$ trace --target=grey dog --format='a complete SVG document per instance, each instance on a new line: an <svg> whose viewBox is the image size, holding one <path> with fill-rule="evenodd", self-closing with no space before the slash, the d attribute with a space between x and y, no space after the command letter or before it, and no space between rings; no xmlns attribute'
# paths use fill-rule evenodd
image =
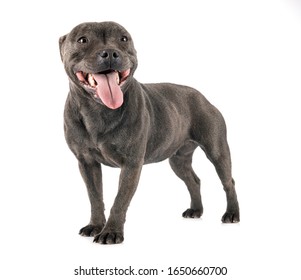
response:
<svg viewBox="0 0 301 280"><path fill-rule="evenodd" d="M94 236L94 242L105 244L116 244L124 241L124 227L127 209L136 190L143 165L169 159L170 166L177 176L185 182L191 197L190 207L181 215L186 218L199 218L203 212L200 190L200 181L191 166L193 152L199 146L213 164L225 190L227 201L226 213L221 217L223 223L234 223L239 221L239 207L231 171L231 159L226 134L226 125L220 112L198 91L189 87L168 83L146 84L139 83L133 76L137 66L136 51L130 34L119 24L112 22L102 22L98 23L83 23L77 26L68 34L61 37L59 41L61 58L69 79L70 90L66 102L64 114L64 125L66 141L77 159L80 171L87 188L91 206L91 216L90 223L78 232L83 236ZM118 192L112 207L107 222L104 213L101 164L121 168Z"/></svg>

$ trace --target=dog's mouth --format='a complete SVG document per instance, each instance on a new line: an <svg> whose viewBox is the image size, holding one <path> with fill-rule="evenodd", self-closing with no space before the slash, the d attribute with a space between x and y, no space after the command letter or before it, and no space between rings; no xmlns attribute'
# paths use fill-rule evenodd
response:
<svg viewBox="0 0 301 280"><path fill-rule="evenodd" d="M126 81L130 74L130 69L128 69L123 71L109 70L103 72L97 73L86 73L82 71L76 72L76 76L83 86L87 88L92 93L94 98L99 101L101 99L102 103L111 109L116 109L120 107L123 103L123 92L121 91L121 87Z"/></svg>

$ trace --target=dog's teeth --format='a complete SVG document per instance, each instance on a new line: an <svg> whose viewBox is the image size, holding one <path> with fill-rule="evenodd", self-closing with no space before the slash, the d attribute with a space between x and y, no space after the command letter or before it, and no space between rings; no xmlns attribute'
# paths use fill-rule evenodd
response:
<svg viewBox="0 0 301 280"><path fill-rule="evenodd" d="M95 81L92 74L88 74L88 81L90 85L90 86L95 87L96 85Z"/></svg>
<svg viewBox="0 0 301 280"><path fill-rule="evenodd" d="M119 86L120 81L119 74L117 70L116 73L116 81Z"/></svg>

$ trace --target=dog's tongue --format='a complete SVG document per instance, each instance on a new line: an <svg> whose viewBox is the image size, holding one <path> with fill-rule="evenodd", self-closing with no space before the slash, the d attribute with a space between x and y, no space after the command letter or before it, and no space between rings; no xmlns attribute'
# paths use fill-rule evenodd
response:
<svg viewBox="0 0 301 280"><path fill-rule="evenodd" d="M118 76L118 72L110 72L112 73L104 74L93 74L93 76L97 83L96 92L98 96L106 106L112 109L116 109L120 107L123 103L123 94L120 87L117 82Z"/></svg>

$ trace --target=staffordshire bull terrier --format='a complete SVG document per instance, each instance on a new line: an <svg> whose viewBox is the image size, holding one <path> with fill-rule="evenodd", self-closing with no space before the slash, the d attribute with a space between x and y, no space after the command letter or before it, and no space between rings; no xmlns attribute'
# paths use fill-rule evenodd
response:
<svg viewBox="0 0 301 280"><path fill-rule="evenodd" d="M226 136L226 125L220 112L198 91L190 87L167 83L141 84L133 77L137 66L136 52L131 35L119 24L112 22L79 24L68 34L59 39L60 52L64 67L69 78L70 91L67 97L64 114L64 126L66 141L78 161L80 172L86 185L91 205L91 218L89 224L81 229L79 233L83 236L94 236L94 241L103 244L116 244L124 241L124 225L126 218L126 212L137 187L141 170L143 165L169 159L170 166L175 173L187 186L191 199L190 207L182 214L184 218L199 218L203 212L200 190L200 180L192 169L192 155L196 148L200 147L214 166L226 193L227 207L221 221L225 223L239 223L239 207L231 171L231 158ZM118 192L112 207L107 222L104 213L101 164L121 168Z"/></svg>

